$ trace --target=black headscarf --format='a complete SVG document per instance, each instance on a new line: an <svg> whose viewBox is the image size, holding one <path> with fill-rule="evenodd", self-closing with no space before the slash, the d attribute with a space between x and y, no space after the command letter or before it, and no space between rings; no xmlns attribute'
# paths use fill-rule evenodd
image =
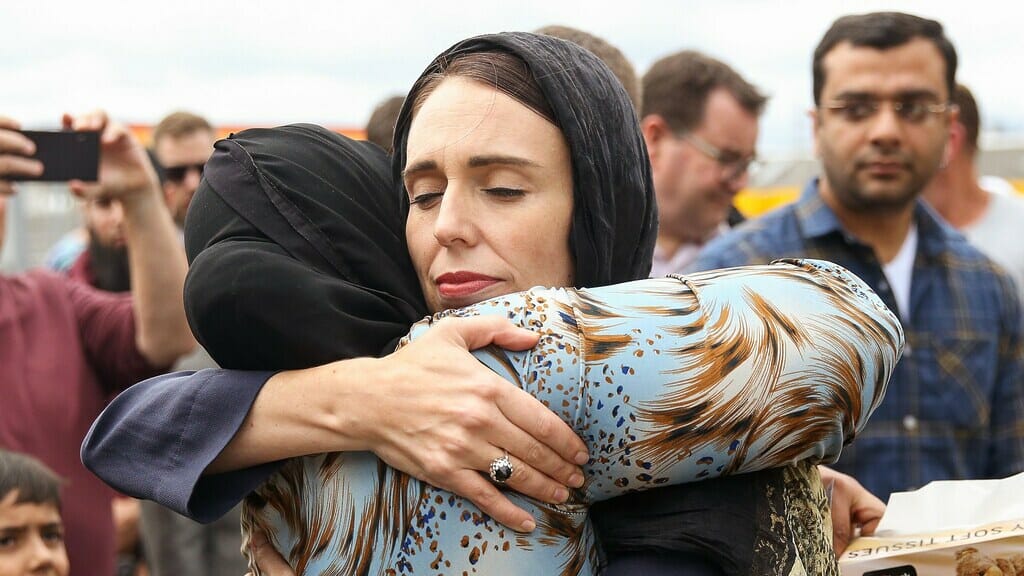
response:
<svg viewBox="0 0 1024 576"><path fill-rule="evenodd" d="M293 125L278 128L247 130L218 142L205 170L205 176L191 204L186 223L186 247L191 264L185 287L186 313L196 337L222 367L252 369L283 369L313 366L348 357L378 355L408 331L408 326L427 313L405 243L404 230L385 152L374 144L352 140L315 125Z"/></svg>
<svg viewBox="0 0 1024 576"><path fill-rule="evenodd" d="M647 152L634 108L625 89L603 62L590 52L571 42L548 36L521 32L478 36L459 42L438 56L413 85L409 95L418 94L420 86L432 75L442 72L453 59L465 54L497 51L510 53L524 61L541 89L567 142L573 166L574 212L570 238L576 265L574 280L579 287L594 287L649 277L657 229L657 212ZM393 169L396 184L401 187L400 175L406 161L406 146L412 119L413 98L407 98L396 124ZM408 210L408 199L402 191L403 212Z"/></svg>
<svg viewBox="0 0 1024 576"><path fill-rule="evenodd" d="M404 241L404 222L409 203L400 180L412 110L408 98L397 123L390 176L381 150L308 125L246 131L218 143L186 220L186 244L192 265L186 285L186 311L197 338L223 367L277 369L311 366L343 358L385 353L426 310ZM643 278L649 274L656 234L656 210L647 155L632 104L620 83L602 62L580 46L555 38L525 33L505 33L466 39L439 55L413 88L458 54L499 50L524 59L540 86L568 143L573 164L574 212L571 239L578 286L597 286Z"/></svg>

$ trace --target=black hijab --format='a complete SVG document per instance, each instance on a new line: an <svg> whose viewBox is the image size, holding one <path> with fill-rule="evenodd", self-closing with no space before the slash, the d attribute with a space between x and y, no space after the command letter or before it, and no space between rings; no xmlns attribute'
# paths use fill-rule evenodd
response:
<svg viewBox="0 0 1024 576"><path fill-rule="evenodd" d="M186 221L186 245L192 264L186 284L186 311L197 338L221 365L228 368L279 369L313 366L342 358L385 354L426 310L404 241L404 220L409 204L400 180L412 111L408 98L396 124L394 158L389 172L381 149L308 125L246 131L218 143ZM555 38L525 33L505 33L466 39L438 56L413 87L413 91L452 58L464 53L502 51L521 57L536 78L568 143L573 164L574 212L571 239L578 286L597 286L644 278L649 274L656 234L656 209L647 154L632 104L618 80L599 59L577 45Z"/></svg>
<svg viewBox="0 0 1024 576"><path fill-rule="evenodd" d="M350 139L318 126L294 125L270 129L251 129L217 142L185 221L186 247L191 263L185 287L186 313L196 337L222 367L250 369L283 369L313 366L348 357L380 355L427 313L405 244L404 231L385 153L374 144Z"/></svg>

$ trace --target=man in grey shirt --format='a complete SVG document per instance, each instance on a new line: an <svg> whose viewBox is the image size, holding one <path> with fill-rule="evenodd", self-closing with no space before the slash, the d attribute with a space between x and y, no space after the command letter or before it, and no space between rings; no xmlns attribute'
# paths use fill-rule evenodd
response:
<svg viewBox="0 0 1024 576"><path fill-rule="evenodd" d="M952 98L960 110L959 119L952 124L946 165L937 174L924 193L924 197L940 214L944 219L966 236L968 240L1012 275L1024 300L1024 244L1017 241L1021 225L1024 221L1024 199L1012 194L995 193L981 187L975 161L978 151L978 136L980 128L979 111L974 97L966 87L958 84Z"/></svg>

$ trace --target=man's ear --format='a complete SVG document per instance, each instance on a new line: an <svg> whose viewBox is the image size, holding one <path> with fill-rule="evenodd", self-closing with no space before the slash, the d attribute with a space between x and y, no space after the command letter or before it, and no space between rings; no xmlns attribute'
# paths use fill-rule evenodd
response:
<svg viewBox="0 0 1024 576"><path fill-rule="evenodd" d="M815 158L820 158L819 140L818 135L821 128L821 120L819 112L816 108L812 108L807 111L808 116L812 122L812 133L813 151Z"/></svg>
<svg viewBox="0 0 1024 576"><path fill-rule="evenodd" d="M942 165L946 166L961 154L963 153L966 142L966 128L959 122L951 122L948 137L944 148Z"/></svg>
<svg viewBox="0 0 1024 576"><path fill-rule="evenodd" d="M671 129L664 118L657 114L651 114L644 117L640 123L641 129L652 165L656 163L659 158L665 154L665 145L667 141L673 137Z"/></svg>

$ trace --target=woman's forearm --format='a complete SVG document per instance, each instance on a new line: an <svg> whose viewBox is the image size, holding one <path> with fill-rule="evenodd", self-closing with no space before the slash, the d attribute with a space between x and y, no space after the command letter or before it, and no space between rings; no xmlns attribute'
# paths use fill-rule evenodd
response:
<svg viewBox="0 0 1024 576"><path fill-rule="evenodd" d="M259 393L238 430L221 452L206 468L205 473L213 474L240 469L278 460L321 452L365 450L370 448L365 432L370 426L365 398L366 386L387 386L380 382L378 360L365 358L340 361L308 369L280 372L270 378Z"/></svg>

